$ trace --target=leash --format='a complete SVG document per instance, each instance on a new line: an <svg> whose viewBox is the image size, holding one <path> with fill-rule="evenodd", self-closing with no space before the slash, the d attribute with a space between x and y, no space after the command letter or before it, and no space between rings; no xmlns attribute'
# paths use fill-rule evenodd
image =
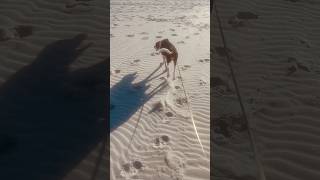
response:
<svg viewBox="0 0 320 180"><path fill-rule="evenodd" d="M181 83L183 88L184 94L187 99L188 110L190 113L191 120L193 124L193 125L197 138L202 150L204 156L206 157L206 155L202 144L197 130L193 116L193 115L190 102L187 94L185 88L183 81L182 75L181 74L179 65L177 64L179 75L181 79Z"/></svg>
<svg viewBox="0 0 320 180"><path fill-rule="evenodd" d="M247 117L247 116L243 103L238 86L237 81L235 77L233 68L231 62L231 55L230 57L229 52L226 51L227 60L228 65L231 73L232 78L235 88L236 92L240 105L242 113L247 124L248 129L248 133L250 137L250 143L252 148L254 152L254 156L256 163L258 167L258 178L261 180L266 180L265 175L262 164L261 163L258 157L258 151L257 149L255 140L254 135L252 131L253 128L251 126ZM221 23L220 16L219 18L216 2L216 0L213 0L213 7L218 21L218 25L220 33L222 38L223 46L225 50L227 49L227 47L223 30Z"/></svg>
<svg viewBox="0 0 320 180"><path fill-rule="evenodd" d="M129 151L131 148L132 141L134 137L140 121L143 109L144 109L144 103L140 109L139 116L138 115L138 120L137 120L135 128L132 134L130 139L129 144L127 147L127 152L125 153L128 158L129 156L128 157Z"/></svg>
<svg viewBox="0 0 320 180"><path fill-rule="evenodd" d="M141 119L143 110L145 106L145 104L148 100L154 96L156 92L161 91L165 86L166 88L165 83L161 83L161 84L157 86L154 90L151 91L149 96L146 98L140 100L144 103L143 104L141 108L140 106L140 110L139 114L134 130L131 135L128 146L127 145L127 150L125 154L128 158L129 156L128 157L129 153L129 150L131 150L132 140L133 142L134 137L139 126L140 120Z"/></svg>

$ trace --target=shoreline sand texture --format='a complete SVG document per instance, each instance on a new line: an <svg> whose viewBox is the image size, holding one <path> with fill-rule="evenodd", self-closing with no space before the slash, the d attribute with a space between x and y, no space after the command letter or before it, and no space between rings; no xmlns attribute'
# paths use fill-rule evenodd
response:
<svg viewBox="0 0 320 180"><path fill-rule="evenodd" d="M210 173L210 74L209 49L210 44L209 1L202 0L194 1L141 0L135 1L111 0L110 26L111 30L110 51L110 95L111 99L110 112L112 130L110 136L110 180L127 179L145 179L162 180L177 179L192 180L209 179ZM172 81L173 62L170 66L170 77L167 81L163 66L158 65L162 62L162 57L155 54L154 46L155 42L167 37L176 47L179 54L178 63L186 90L189 96L194 118L201 141L204 147L205 157L203 154L195 133L187 106L178 70L176 72L176 80Z"/></svg>
<svg viewBox="0 0 320 180"><path fill-rule="evenodd" d="M272 0L268 1L248 0L241 1L233 0L217 1L217 4L229 51L233 58L232 62L238 82L239 87L254 134L258 151L258 157L262 164L262 169L267 180L299 180L310 179L315 180L319 179L319 124L318 119L320 114L319 91L320 93L319 72L320 65L318 20L320 3L312 0L290 1L280 1ZM257 179L257 170L246 129L241 127L244 123L240 109L224 54L221 48L222 44L220 33L217 29L213 37L213 61L211 69L214 75L211 79L214 121L214 132L212 144L214 153L213 172L213 178L222 179L244 179L249 180ZM217 20L212 18L214 27L218 27Z"/></svg>
<svg viewBox="0 0 320 180"><path fill-rule="evenodd" d="M82 180L90 179L94 176L98 179L107 179L107 163L102 163L96 168L98 160L102 158L101 162L108 162L101 149L105 130L104 120L105 114L100 113L106 108L98 99L103 99L107 96L96 90L95 81L91 80L90 86L79 83L80 87L71 85L69 90L69 84L64 78L77 81L86 80L91 74L93 78L99 78L97 73L106 72L105 65L107 56L106 49L106 34L105 29L109 27L105 20L107 16L107 5L105 1L99 0L86 1L86 5L80 5L79 1L61 0L2 0L0 6L0 52L1 56L0 65L1 72L0 77L0 106L1 110L0 115L0 164L1 170L0 179L31 179L35 180L50 179ZM87 37L79 46L94 42L77 58L73 58L75 48L68 45L79 45L75 40L66 41L56 44L58 40L72 38L81 33L86 33ZM85 36L79 35L80 39Z"/></svg>

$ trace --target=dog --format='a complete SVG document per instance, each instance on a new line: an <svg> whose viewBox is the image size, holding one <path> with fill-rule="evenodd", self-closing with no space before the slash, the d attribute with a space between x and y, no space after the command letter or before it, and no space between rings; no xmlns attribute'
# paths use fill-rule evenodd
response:
<svg viewBox="0 0 320 180"><path fill-rule="evenodd" d="M164 39L156 42L154 47L156 51L159 51L163 57L163 60L165 64L165 66L167 73L167 77L169 77L169 70L168 66L171 61L173 61L174 65L173 76L173 81L175 78L175 71L177 63L178 58L178 54L177 50L173 44L167 39Z"/></svg>
<svg viewBox="0 0 320 180"><path fill-rule="evenodd" d="M167 71L167 75L169 78L168 64L167 66L168 61L172 61L169 59L172 59L172 55L173 53L167 49L166 48L162 48L158 50L158 53L162 55L163 59L163 64L165 64L165 71Z"/></svg>

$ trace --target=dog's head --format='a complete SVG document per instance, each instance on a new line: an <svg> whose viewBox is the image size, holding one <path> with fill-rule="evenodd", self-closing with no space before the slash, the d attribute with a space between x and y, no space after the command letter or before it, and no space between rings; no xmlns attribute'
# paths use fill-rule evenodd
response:
<svg viewBox="0 0 320 180"><path fill-rule="evenodd" d="M161 45L161 41L157 41L155 44L154 48L156 49L154 50L158 50L162 47L160 47Z"/></svg>
<svg viewBox="0 0 320 180"><path fill-rule="evenodd" d="M156 49L154 50L158 50L162 48L163 48L166 43L170 41L168 39L164 39L156 42L154 48Z"/></svg>

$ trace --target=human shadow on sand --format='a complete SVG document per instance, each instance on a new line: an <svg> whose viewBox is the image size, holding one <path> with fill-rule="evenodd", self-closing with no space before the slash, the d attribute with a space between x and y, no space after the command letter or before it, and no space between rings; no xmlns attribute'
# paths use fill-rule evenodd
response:
<svg viewBox="0 0 320 180"><path fill-rule="evenodd" d="M127 74L116 84L110 89L110 97L111 101L110 110L110 130L112 131L125 122L141 107L151 98L157 93L162 90L167 86L167 82L165 81L162 82L149 93L146 92L150 86L147 83L163 74L163 72L155 76L152 76L161 68L162 64L160 64L150 75L143 80L139 82L134 84L133 82L137 77L136 73Z"/></svg>
<svg viewBox="0 0 320 180"><path fill-rule="evenodd" d="M46 180L57 180L61 179L69 172L95 148L106 139L106 121L107 99L106 90L107 86L106 69L107 59L91 67L70 71L69 67L83 51L90 47L90 43L82 48L77 48L86 38L86 34L79 34L73 38L57 41L50 44L43 49L32 63L26 66L10 77L5 83L0 86L0 169L1 167L0 179L21 180L19 179Z"/></svg>

